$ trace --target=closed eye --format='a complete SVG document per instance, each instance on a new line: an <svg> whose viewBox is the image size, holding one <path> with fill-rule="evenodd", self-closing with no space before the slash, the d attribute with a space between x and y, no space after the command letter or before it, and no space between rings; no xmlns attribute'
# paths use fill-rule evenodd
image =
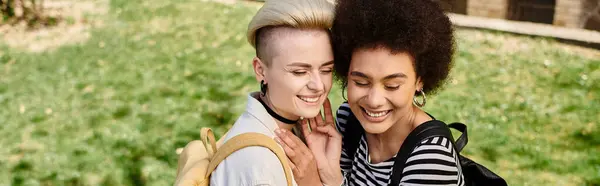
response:
<svg viewBox="0 0 600 186"><path fill-rule="evenodd" d="M368 82L364 82L354 81L355 85L359 86L360 87L364 87L369 85L369 83Z"/></svg>
<svg viewBox="0 0 600 186"><path fill-rule="evenodd" d="M303 75L307 73L307 71L305 70L295 70L297 71L293 71L291 72L295 75Z"/></svg>
<svg viewBox="0 0 600 186"><path fill-rule="evenodd" d="M398 85L394 86L385 86L386 89L391 90L395 90L399 89L400 86Z"/></svg>
<svg viewBox="0 0 600 186"><path fill-rule="evenodd" d="M327 74L332 73L333 69L331 68L327 68L320 71L324 74Z"/></svg>

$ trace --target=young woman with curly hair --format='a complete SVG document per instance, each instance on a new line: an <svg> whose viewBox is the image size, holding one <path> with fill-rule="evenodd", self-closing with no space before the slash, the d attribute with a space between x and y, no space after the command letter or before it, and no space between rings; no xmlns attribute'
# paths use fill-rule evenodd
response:
<svg viewBox="0 0 600 186"><path fill-rule="evenodd" d="M407 137L418 127L431 122L439 122L434 117L423 110L426 100L425 96L435 93L444 83L452 66L452 59L455 48L452 24L438 4L431 0L340 0L337 5L332 30L332 39L334 44L335 74L341 81L343 86L347 91L347 102L343 103L337 111L337 121L335 125L340 133L322 128L334 122L316 121L311 132L305 132L308 147L296 142L295 136L283 134L278 135L288 155L305 148L310 148L317 159L323 155L329 160L328 164L317 161L319 165L319 174L322 182L327 185L379 185L390 185L395 159ZM453 147L452 139L444 137L433 137L426 140L416 142L410 152L401 173L402 177L393 185L464 185L464 176L462 175L457 153ZM358 135L352 135L346 131L351 127L358 127L363 131ZM332 116L325 117L330 121Z"/></svg>

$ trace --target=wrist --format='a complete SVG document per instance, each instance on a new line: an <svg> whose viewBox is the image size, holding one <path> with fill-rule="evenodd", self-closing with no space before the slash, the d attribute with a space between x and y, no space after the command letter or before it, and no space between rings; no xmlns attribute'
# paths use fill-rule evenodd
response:
<svg viewBox="0 0 600 186"><path fill-rule="evenodd" d="M323 175L325 176L321 179L323 183L323 185L328 186L337 186L342 184L343 182L343 176L341 173L341 171L333 173L326 175L328 176Z"/></svg>
<svg viewBox="0 0 600 186"><path fill-rule="evenodd" d="M344 179L342 179L338 182L333 182L336 184L328 184L324 183L321 185L326 186L341 186L345 185L345 181L347 180Z"/></svg>

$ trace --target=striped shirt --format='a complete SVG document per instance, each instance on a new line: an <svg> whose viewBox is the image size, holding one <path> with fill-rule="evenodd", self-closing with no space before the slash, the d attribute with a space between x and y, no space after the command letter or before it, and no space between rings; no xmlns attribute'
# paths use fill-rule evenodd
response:
<svg viewBox="0 0 600 186"><path fill-rule="evenodd" d="M434 137L421 141L411 153L406 163L401 180L400 185L413 186L452 186L456 185L460 186L464 186L464 178L461 172L457 154L448 138L442 137ZM342 144L342 152L340 162L341 168L346 180L344 185L354 186L373 185L388 185L391 181L392 172L395 156L385 161L373 164L371 163L366 140L365 135L362 135L356 152L354 157L349 157L347 152L345 144ZM336 125L337 129L343 136L349 117L356 117L351 113L348 103L343 103L337 111L337 121Z"/></svg>

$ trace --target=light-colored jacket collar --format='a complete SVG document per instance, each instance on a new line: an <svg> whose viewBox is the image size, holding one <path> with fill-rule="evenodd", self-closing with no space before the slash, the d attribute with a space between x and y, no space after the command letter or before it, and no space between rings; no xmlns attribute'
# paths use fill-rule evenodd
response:
<svg viewBox="0 0 600 186"><path fill-rule="evenodd" d="M271 116L269 114L262 104L258 101L259 97L259 92L253 92L249 94L248 93L248 98L247 103L246 110L245 112L255 118L263 125L274 135L275 135L274 131L279 128L274 118Z"/></svg>
<svg viewBox="0 0 600 186"><path fill-rule="evenodd" d="M277 124L275 119L269 114L262 104L258 101L260 92L253 92L248 95L248 99L245 113L257 119L262 125L268 129L271 135L275 136L274 131L280 127ZM301 133L301 128L300 130L301 125L297 124L292 128L292 133L296 135L302 142L306 143L306 139Z"/></svg>

